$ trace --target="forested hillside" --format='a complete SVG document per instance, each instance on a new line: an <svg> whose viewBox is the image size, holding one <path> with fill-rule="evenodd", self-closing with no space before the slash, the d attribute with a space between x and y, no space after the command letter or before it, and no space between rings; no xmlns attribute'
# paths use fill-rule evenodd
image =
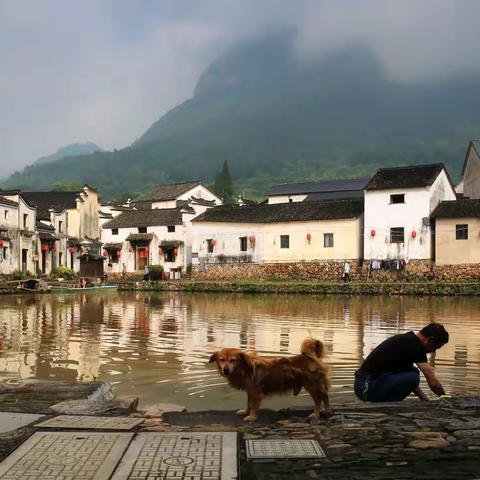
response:
<svg viewBox="0 0 480 480"><path fill-rule="evenodd" d="M53 183L65 180L75 180L95 185L108 198L147 190L157 183L198 179L211 183L227 158L237 190L262 195L272 183L371 174L380 166L446 162L454 178L458 178L468 140L480 136L480 75L465 77L453 75L451 79L417 85L404 85L389 79L370 50L358 45L334 51L320 59L300 60L294 52L292 32L286 32L230 51L211 65L201 76L192 97L166 114L148 129L143 136L126 149L67 158L45 165L34 165L12 175L4 185L11 187L47 188Z"/></svg>

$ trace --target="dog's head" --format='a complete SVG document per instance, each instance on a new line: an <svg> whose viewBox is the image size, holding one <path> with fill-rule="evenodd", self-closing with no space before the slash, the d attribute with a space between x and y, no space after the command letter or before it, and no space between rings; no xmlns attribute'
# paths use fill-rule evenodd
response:
<svg viewBox="0 0 480 480"><path fill-rule="evenodd" d="M219 373L224 377L227 378L236 373L251 374L254 372L254 365L248 353L242 351L234 348L224 348L212 354L208 363L216 362Z"/></svg>

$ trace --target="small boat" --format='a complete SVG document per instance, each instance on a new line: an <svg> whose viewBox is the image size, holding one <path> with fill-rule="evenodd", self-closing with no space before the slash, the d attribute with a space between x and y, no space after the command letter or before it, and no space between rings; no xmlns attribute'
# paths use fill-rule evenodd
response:
<svg viewBox="0 0 480 480"><path fill-rule="evenodd" d="M89 291L118 290L118 285L109 285L87 286L83 288L81 287L72 287L68 286L52 285L50 289L52 293L80 293Z"/></svg>

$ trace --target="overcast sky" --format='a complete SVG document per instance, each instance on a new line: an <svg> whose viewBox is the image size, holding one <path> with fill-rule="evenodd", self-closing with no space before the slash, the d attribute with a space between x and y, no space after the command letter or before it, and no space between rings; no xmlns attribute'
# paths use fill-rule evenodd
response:
<svg viewBox="0 0 480 480"><path fill-rule="evenodd" d="M121 148L130 144L164 113L190 96L201 72L226 48L238 42L250 40L285 27L296 27L298 32L298 51L300 55L321 55L331 49L355 41L367 42L384 63L391 77L402 82L420 82L480 69L480 0L167 0L83 0L79 2L60 0L0 0L0 177L22 168L36 159L70 143L92 141L105 149Z"/></svg>

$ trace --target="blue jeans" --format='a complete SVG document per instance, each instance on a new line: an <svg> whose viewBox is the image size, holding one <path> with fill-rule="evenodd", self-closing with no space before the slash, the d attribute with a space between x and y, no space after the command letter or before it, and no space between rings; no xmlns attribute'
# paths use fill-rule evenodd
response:
<svg viewBox="0 0 480 480"><path fill-rule="evenodd" d="M420 378L419 371L414 366L411 370L403 372L393 373L385 373L373 377L359 373L355 374L354 392L359 399L363 401L374 402L383 402L400 401L404 399L419 386Z"/></svg>

